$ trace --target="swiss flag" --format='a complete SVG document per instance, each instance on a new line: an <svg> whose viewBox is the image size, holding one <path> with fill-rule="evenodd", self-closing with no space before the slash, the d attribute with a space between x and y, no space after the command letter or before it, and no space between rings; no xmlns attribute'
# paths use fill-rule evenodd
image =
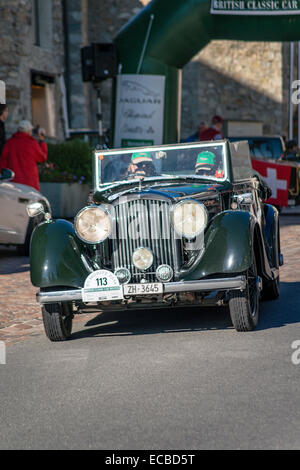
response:
<svg viewBox="0 0 300 470"><path fill-rule="evenodd" d="M290 182L291 171L291 167L287 165L281 164L272 163L260 160L252 159L252 163L253 169L257 171L265 180L272 191L272 196L265 202L275 205L286 207L288 207L288 190Z"/></svg>

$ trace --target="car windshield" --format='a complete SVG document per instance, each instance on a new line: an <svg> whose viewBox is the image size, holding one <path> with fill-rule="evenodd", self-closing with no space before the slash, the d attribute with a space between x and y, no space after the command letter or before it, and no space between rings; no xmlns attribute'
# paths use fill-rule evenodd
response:
<svg viewBox="0 0 300 470"><path fill-rule="evenodd" d="M281 139L276 137L272 138L267 137L265 138L258 138L250 137L245 138L241 137L242 138L230 138L231 141L242 140L248 140L249 144L250 152L251 157L279 159L282 155L284 151L282 144Z"/></svg>
<svg viewBox="0 0 300 470"><path fill-rule="evenodd" d="M106 185L118 182L127 182L151 179L156 178L195 177L201 179L223 181L227 178L227 173L225 161L226 146L224 142L216 144L180 145L117 150L101 151L96 153L99 185Z"/></svg>

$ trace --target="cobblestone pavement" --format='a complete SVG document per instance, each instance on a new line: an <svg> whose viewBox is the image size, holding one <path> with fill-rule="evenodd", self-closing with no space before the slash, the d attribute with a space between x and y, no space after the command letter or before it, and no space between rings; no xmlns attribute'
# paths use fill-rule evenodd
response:
<svg viewBox="0 0 300 470"><path fill-rule="evenodd" d="M35 299L35 295L38 290L30 283L29 264L29 259L17 256L15 249L2 247L0 250L0 340L5 341L6 344L13 344L33 336L44 334L40 308ZM299 265L300 255L300 215L295 216L283 215L281 218L281 242L282 252L284 256L285 265L281 269L281 281L290 282L300 281L300 269ZM85 322L89 319L91 319L91 315L84 315L75 317L75 322Z"/></svg>
<svg viewBox="0 0 300 470"><path fill-rule="evenodd" d="M44 330L40 306L37 304L35 296L38 289L32 286L30 279L29 264L29 258L18 256L14 248L6 248L2 247L0 250L0 341L4 341L7 345L16 343L30 337L43 334ZM75 318L75 322L84 322L92 317L89 315L80 315Z"/></svg>

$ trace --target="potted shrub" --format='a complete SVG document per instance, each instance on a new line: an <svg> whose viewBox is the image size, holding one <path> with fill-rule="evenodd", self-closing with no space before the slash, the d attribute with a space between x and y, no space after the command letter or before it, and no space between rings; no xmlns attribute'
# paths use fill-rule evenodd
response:
<svg viewBox="0 0 300 470"><path fill-rule="evenodd" d="M41 193L47 197L52 207L52 213L55 218L73 218L80 209L86 204L91 187L92 175L92 162L93 152L91 147L87 142L76 140L55 144L48 144L48 158L46 163L39 165L39 171L41 187Z"/></svg>

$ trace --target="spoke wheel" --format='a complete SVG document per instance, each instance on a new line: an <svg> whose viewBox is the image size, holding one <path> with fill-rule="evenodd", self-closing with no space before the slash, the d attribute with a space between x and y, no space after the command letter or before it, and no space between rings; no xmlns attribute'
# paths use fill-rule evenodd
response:
<svg viewBox="0 0 300 470"><path fill-rule="evenodd" d="M256 263L254 258L251 268L246 272L247 284L244 291L230 291L229 304L230 314L233 325L237 331L242 332L251 331L255 329L258 323L259 311L259 300L260 294L258 280Z"/></svg>
<svg viewBox="0 0 300 470"><path fill-rule="evenodd" d="M43 320L46 336L53 342L66 341L70 337L72 330L73 316L72 309L72 305L69 303L65 303L61 304L47 304L43 306L42 311Z"/></svg>

